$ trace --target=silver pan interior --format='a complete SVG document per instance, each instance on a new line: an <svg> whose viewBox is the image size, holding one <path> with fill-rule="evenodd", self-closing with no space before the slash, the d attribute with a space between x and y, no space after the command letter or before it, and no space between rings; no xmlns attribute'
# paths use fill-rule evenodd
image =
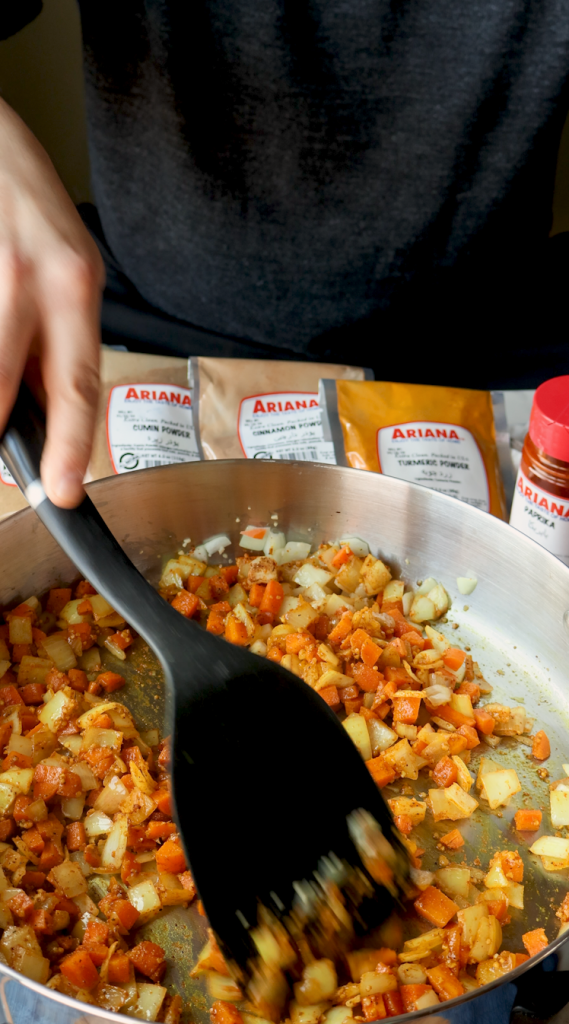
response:
<svg viewBox="0 0 569 1024"><path fill-rule="evenodd" d="M290 539L329 540L349 533L361 536L411 584L431 574L442 582L454 599L447 626L458 645L468 644L494 689L494 698L509 703L520 702L549 734L553 753L547 765L552 779L562 777L561 763L569 760L569 715L566 666L569 653L569 569L534 543L496 519L440 494L384 476L340 468L294 463L239 460L188 464L138 472L97 482L88 488L106 521L138 567L152 582L158 578L162 558L175 550L186 536L197 542L218 531L225 531L235 540L247 524L270 524L273 514ZM29 509L0 524L1 577L0 603L4 606L77 577L76 571ZM205 923L193 908L171 912L147 927L148 936L166 946L174 964L165 980L191 1002L195 1024L206 1024L207 1008L203 990L188 978L188 964L204 942ZM512 911L512 923L504 932L504 947L521 951L520 932L542 925L551 939L557 931L554 909L569 886L567 874L544 874L539 859L527 854L532 871L526 870L526 911ZM163 705L159 670L140 651L123 697L146 727L160 724ZM510 822L514 809L505 809L502 816L476 814L482 823L462 824L469 864L478 853L484 866L492 850L504 845L510 848L519 844ZM507 740L502 755L505 766L515 766L533 806L544 807L544 825L549 823L547 785L536 776L536 765L525 756L526 748L507 750ZM81 1020L133 1020L123 1015L109 1015L29 982L29 986L75 1009ZM455 577L474 571L480 582L468 599L459 595ZM425 857L424 867L436 866L437 850ZM0 972L25 980L0 964Z"/></svg>

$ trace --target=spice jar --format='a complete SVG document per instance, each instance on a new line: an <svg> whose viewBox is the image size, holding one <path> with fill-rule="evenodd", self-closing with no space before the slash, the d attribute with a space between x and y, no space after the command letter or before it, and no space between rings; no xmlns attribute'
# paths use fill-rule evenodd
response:
<svg viewBox="0 0 569 1024"><path fill-rule="evenodd" d="M569 374L548 380L535 391L528 433L525 439L509 523L569 565Z"/></svg>

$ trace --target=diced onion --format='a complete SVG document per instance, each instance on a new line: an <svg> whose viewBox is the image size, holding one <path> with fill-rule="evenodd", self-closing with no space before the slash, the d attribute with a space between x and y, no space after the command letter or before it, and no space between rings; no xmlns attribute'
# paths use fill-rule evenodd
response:
<svg viewBox="0 0 569 1024"><path fill-rule="evenodd" d="M110 832L113 826L113 822L111 818L102 811L94 810L92 814L87 815L84 822L85 830L88 836L92 837L106 834Z"/></svg>
<svg viewBox="0 0 569 1024"><path fill-rule="evenodd" d="M231 539L225 534L217 534L210 538L205 540L201 546L206 550L208 556L211 556L215 554L222 554L226 548L231 545Z"/></svg>
<svg viewBox="0 0 569 1024"><path fill-rule="evenodd" d="M42 648L55 664L56 668L61 671L66 672L70 669L76 667L77 661L72 649L66 639L56 634L55 636L47 637L42 641Z"/></svg>
<svg viewBox="0 0 569 1024"><path fill-rule="evenodd" d="M430 704L436 707L449 703L451 698L451 693L450 689L443 685L439 684L434 684L424 689L423 694Z"/></svg>
<svg viewBox="0 0 569 1024"><path fill-rule="evenodd" d="M124 815L117 818L114 823L105 843L101 855L101 866L108 871L119 871L127 848L128 832L128 819Z"/></svg>
<svg viewBox="0 0 569 1024"><path fill-rule="evenodd" d="M339 541L340 546L349 546L352 553L359 557L365 558L370 552L368 543L360 538L355 536L347 536L341 538Z"/></svg>

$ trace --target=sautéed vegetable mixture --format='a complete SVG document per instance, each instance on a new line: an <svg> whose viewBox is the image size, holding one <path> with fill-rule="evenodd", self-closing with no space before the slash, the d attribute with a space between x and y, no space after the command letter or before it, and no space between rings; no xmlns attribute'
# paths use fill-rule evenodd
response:
<svg viewBox="0 0 569 1024"><path fill-rule="evenodd" d="M293 1024L342 1024L346 1020L372 1021L430 1007L500 977L548 945L543 927L524 933L522 950L502 947L510 910L524 908L524 864L518 852L496 849L483 865L466 864L461 826L472 814L500 809L522 789L515 769L505 768L491 756L502 737L519 738L539 766L550 756L548 737L528 720L523 707L497 704L475 661L434 626L450 608L445 588L430 577L410 591L358 537L320 546L313 554L308 543L289 542L276 530L249 527L241 536L242 553L234 564L208 565L209 558L230 543L220 536L167 562L161 578L160 592L180 614L199 620L208 631L275 661L304 679L338 714L390 807L413 864L406 941L396 923L339 962L315 957L308 943L299 944L260 921L255 941L269 981L255 1005L245 1002L212 935L192 971L206 979L213 1024L250 1024L289 1017ZM164 950L154 942L137 940L137 928L170 906L186 906L198 896L172 818L168 778L168 745L154 729L142 734L120 698L121 668L135 638L127 624L85 580L72 588L53 588L43 601L34 595L7 613L0 629L0 959L27 977L85 1002L150 1021L177 1024L184 1007L162 984L167 962ZM547 872L569 867L569 841L554 832L569 823L569 779L551 784L548 832L532 842L532 832L542 832L542 808L525 806L514 815L521 842L541 857ZM413 836L416 827L431 821L441 855L437 871L422 870L423 850ZM562 930L569 928L569 896L557 911ZM102 649L113 655L116 672L103 669ZM468 766L476 755L475 776Z"/></svg>

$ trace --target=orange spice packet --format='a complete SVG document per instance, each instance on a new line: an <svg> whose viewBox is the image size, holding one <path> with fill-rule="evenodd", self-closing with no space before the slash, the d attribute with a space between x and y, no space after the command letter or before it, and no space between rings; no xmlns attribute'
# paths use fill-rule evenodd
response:
<svg viewBox="0 0 569 1024"><path fill-rule="evenodd" d="M337 463L380 473L423 485L461 500L501 518L506 519L505 496L501 473L494 414L493 393L479 390L377 381L328 381L322 380L321 399L326 408L328 435L334 444Z"/></svg>

